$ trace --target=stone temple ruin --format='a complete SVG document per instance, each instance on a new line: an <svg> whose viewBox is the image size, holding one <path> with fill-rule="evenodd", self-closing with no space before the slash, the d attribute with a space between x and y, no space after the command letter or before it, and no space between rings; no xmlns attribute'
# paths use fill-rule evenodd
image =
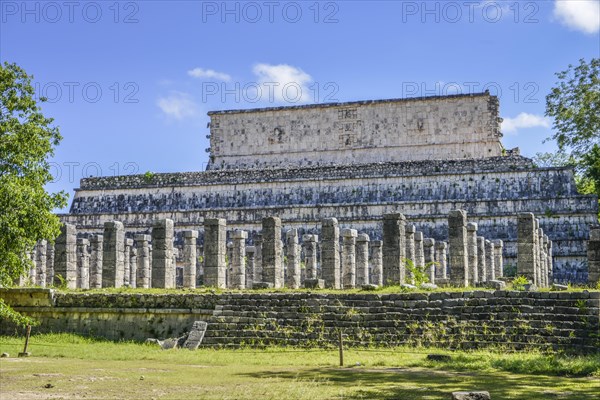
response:
<svg viewBox="0 0 600 400"><path fill-rule="evenodd" d="M502 147L498 99L488 93L479 94L211 112L209 165L205 172L150 174L82 179L68 214L60 215L67 228L56 244L77 243L59 254L55 248L53 262L64 266L69 286L78 285L71 269L85 270L89 263L89 285L95 287L106 284L168 287L177 284L176 273L182 286L201 283L216 285L249 286L240 260L254 263L262 278L254 281L293 286L335 281L344 286L365 284L367 269L376 283L386 282L385 266L407 253L418 265L433 259L446 266L434 272L460 286L477 274L481 280L482 268L473 266L485 261L490 280L502 275L502 267L511 268L527 259L534 266L551 253L553 267L538 275L537 269L526 270L529 277L545 285L551 270L553 282L586 282L588 278L587 247L591 225L597 223L597 197L577 193L571 168L537 168L530 160ZM386 244L386 231L399 222L387 216L401 214L406 217L404 233L415 245L404 249ZM452 225L466 219L452 210L465 210L470 223L455 229ZM90 266L116 263L125 267L101 271ZM470 273L452 274L454 265L470 265ZM327 264L342 257L341 271L327 269ZM216 273L227 257L230 276ZM526 245L517 241L526 230L533 239ZM359 264L354 273L343 268L350 263ZM283 262L290 275L273 268ZM189 260L203 256L203 261L190 266ZM208 244L217 241L221 243L217 249ZM171 261L180 269L165 267ZM306 276L298 281L298 271ZM51 250L44 255L51 261ZM282 224L287 232L280 236ZM303 268L298 266L299 253Z"/></svg>

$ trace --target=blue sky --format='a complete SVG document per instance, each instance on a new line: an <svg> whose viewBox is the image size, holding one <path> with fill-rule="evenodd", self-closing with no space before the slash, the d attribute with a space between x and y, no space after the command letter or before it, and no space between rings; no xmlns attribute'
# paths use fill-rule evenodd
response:
<svg viewBox="0 0 600 400"><path fill-rule="evenodd" d="M54 117L64 138L52 162L56 180L48 188L72 192L82 176L203 170L207 161L208 110L449 94L488 90L500 96L505 148L520 147L524 156L554 149L553 143L541 143L551 132L551 121L544 118L544 99L555 81L555 73L584 58L600 57L600 4L598 0L526 1L262 1L251 2L193 1L95 1L1 1L0 6L0 60L17 63L33 76L37 90L51 100L42 107L47 115Z"/></svg>

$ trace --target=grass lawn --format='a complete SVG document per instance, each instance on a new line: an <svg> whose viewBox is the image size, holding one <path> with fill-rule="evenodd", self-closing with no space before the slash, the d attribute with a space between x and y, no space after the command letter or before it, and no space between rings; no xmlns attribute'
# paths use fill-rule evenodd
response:
<svg viewBox="0 0 600 400"><path fill-rule="evenodd" d="M33 335L30 342L31 358L15 358L24 343L22 338L0 337L0 352L10 352L10 358L0 358L0 400L21 399L262 399L448 399L451 392L458 390L489 390L493 399L600 399L600 356L577 357L551 356L537 353L451 352L436 350L400 348L386 350L376 349L346 349L344 367L339 367L338 351L273 348L262 351L249 349L235 350L161 350L150 345L97 341L67 334ZM449 354L453 359L449 362L430 362L425 359L428 353Z"/></svg>

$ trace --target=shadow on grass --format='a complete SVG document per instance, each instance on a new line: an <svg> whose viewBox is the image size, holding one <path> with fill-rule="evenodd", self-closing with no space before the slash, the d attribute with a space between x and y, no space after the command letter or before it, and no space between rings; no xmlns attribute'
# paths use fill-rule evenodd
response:
<svg viewBox="0 0 600 400"><path fill-rule="evenodd" d="M399 399L403 400L420 399L449 399L451 392L485 390L490 392L492 399L525 399L530 400L565 399L590 400L599 398L600 380L584 378L572 379L549 376L514 375L502 373L453 372L422 369L389 368L383 369L342 368L338 369L328 368L315 368L301 371L265 371L257 373L246 373L238 375L260 379L265 378L296 381L319 382L324 385L339 387L341 396L345 399Z"/></svg>

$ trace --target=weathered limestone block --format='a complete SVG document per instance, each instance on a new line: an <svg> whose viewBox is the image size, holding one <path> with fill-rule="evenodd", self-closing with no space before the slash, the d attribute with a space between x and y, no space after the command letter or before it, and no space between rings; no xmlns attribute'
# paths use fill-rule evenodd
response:
<svg viewBox="0 0 600 400"><path fill-rule="evenodd" d="M357 235L356 242L356 286L361 287L370 283L369 278L369 243L370 239L367 234L362 233Z"/></svg>
<svg viewBox="0 0 600 400"><path fill-rule="evenodd" d="M487 281L495 281L496 279L495 273L496 269L495 268L494 245L490 240L485 240L485 253L486 257L487 277Z"/></svg>
<svg viewBox="0 0 600 400"><path fill-rule="evenodd" d="M371 278L370 283L379 286L383 286L383 263L382 246L383 242L380 240L376 240L371 242L371 257L370 255L371 263Z"/></svg>
<svg viewBox="0 0 600 400"><path fill-rule="evenodd" d="M253 282L262 282L263 279L262 274L262 247L263 237L262 233L257 233L254 238L255 256L255 262Z"/></svg>
<svg viewBox="0 0 600 400"><path fill-rule="evenodd" d="M255 262L256 246L246 246L246 271L245 276L246 274L246 288L251 289L253 288L255 269Z"/></svg>
<svg viewBox="0 0 600 400"><path fill-rule="evenodd" d="M468 263L468 268L469 284L474 287L479 280L478 269L478 258L477 235L477 224L471 222L467 224L467 241Z"/></svg>
<svg viewBox="0 0 600 400"><path fill-rule="evenodd" d="M262 232L263 236L262 251L262 257L263 281L274 286L272 288L282 288L284 284L283 253L281 238L281 220L277 217L267 217L262 219Z"/></svg>
<svg viewBox="0 0 600 400"><path fill-rule="evenodd" d="M298 233L298 229L291 229L286 232L287 267L285 277L286 277L285 282L287 287L295 289L300 288L301 284L300 254L300 249Z"/></svg>
<svg viewBox="0 0 600 400"><path fill-rule="evenodd" d="M436 279L447 279L447 243L442 241L435 243L436 258L437 264L435 268L435 273Z"/></svg>
<svg viewBox="0 0 600 400"><path fill-rule="evenodd" d="M186 288L196 288L197 252L196 254L197 246L197 239L199 234L197 230L186 230L184 233L184 246L183 287Z"/></svg>
<svg viewBox="0 0 600 400"><path fill-rule="evenodd" d="M460 287L467 287L469 283L468 267L467 236L467 213L463 210L450 210L448 221L449 231L449 250L450 278L450 283L455 286Z"/></svg>
<svg viewBox="0 0 600 400"><path fill-rule="evenodd" d="M135 243L137 251L137 264L136 287L141 288L150 288L151 285L150 252L149 242L152 236L144 234L137 234L135 237Z"/></svg>
<svg viewBox="0 0 600 400"><path fill-rule="evenodd" d="M477 255L478 253L477 263L478 281L483 282L487 281L487 277L488 271L487 273L486 259L487 259L485 247L485 238L481 236L477 236Z"/></svg>
<svg viewBox="0 0 600 400"><path fill-rule="evenodd" d="M133 245L133 239L126 238L125 240L124 251L124 280L123 284L126 286L131 286L130 278L131 272L130 257L131 249Z"/></svg>
<svg viewBox="0 0 600 400"><path fill-rule="evenodd" d="M137 250L135 246L131 246L129 255L130 263L130 270L129 283L130 287L135 288L137 287Z"/></svg>
<svg viewBox="0 0 600 400"><path fill-rule="evenodd" d="M460 392L454 392L453 391L451 400L491 400L491 397L489 393L490 392L484 391L464 392L462 391Z"/></svg>
<svg viewBox="0 0 600 400"><path fill-rule="evenodd" d="M151 234L153 250L152 255L151 274L152 288L175 288L175 270L173 242L174 236L174 222L170 219L162 219L156 221L153 225Z"/></svg>
<svg viewBox="0 0 600 400"><path fill-rule="evenodd" d="M48 241L47 245L47 249L46 270L46 286L52 286L54 282L54 266L55 248L55 244Z"/></svg>
<svg viewBox="0 0 600 400"><path fill-rule="evenodd" d="M245 289L246 279L246 247L245 243L249 232L241 230L236 230L232 233L233 247L232 258L231 263L232 267L231 274L231 283L230 287L234 289Z"/></svg>
<svg viewBox="0 0 600 400"><path fill-rule="evenodd" d="M517 276L524 276L535 283L536 277L537 252L536 245L537 237L535 227L535 219L533 213L522 213L518 215L517 230L518 237L517 248Z"/></svg>
<svg viewBox="0 0 600 400"><path fill-rule="evenodd" d="M40 240L36 245L35 249L36 265L35 284L42 287L46 286L47 251L48 243L46 240Z"/></svg>
<svg viewBox="0 0 600 400"><path fill-rule="evenodd" d="M204 264L204 281L206 286L214 286L220 288L226 288L226 221L223 219L205 219L204 224L205 233L204 236Z"/></svg>
<svg viewBox="0 0 600 400"><path fill-rule="evenodd" d="M77 285L77 271L76 248L76 227L71 224L63 224L61 227L61 233L57 238L55 243L54 274L54 286L61 286L61 279L64 281L68 289L75 289Z"/></svg>
<svg viewBox="0 0 600 400"><path fill-rule="evenodd" d="M104 237L101 235L93 235L90 239L91 254L90 261L90 288L93 289L102 287L102 276L103 254L103 247Z"/></svg>
<svg viewBox="0 0 600 400"><path fill-rule="evenodd" d="M77 268L78 270L77 287L81 289L90 289L89 280L89 258L88 249L90 243L88 239L78 238L77 241Z"/></svg>
<svg viewBox="0 0 600 400"><path fill-rule="evenodd" d="M326 287L336 289L341 289L340 268L340 249L339 238L340 234L337 218L327 218L322 221L321 242L321 263L322 279L324 280Z"/></svg>
<svg viewBox="0 0 600 400"><path fill-rule="evenodd" d="M546 267L545 266L546 260L547 262L547 257L545 253L545 248L543 242L544 233L542 228L537 228L537 251L538 249L537 256L538 256L537 273L538 278L537 283L538 287L544 287L544 280L543 276L545 272Z"/></svg>
<svg viewBox="0 0 600 400"><path fill-rule="evenodd" d="M436 271L435 264L436 260L435 259L435 240L431 238L424 238L423 243L424 265L427 266L425 271L428 277L430 283L435 284L435 269Z"/></svg>
<svg viewBox="0 0 600 400"><path fill-rule="evenodd" d="M102 288L122 287L124 280L124 256L125 236L123 224L118 221L112 221L104 223L104 233L102 271Z"/></svg>
<svg viewBox="0 0 600 400"><path fill-rule="evenodd" d="M600 280L600 226L592 226L590 231L587 250L588 266L588 282L593 288L597 285ZM551 252L552 246L550 241L549 244L549 248L548 252L551 258Z"/></svg>
<svg viewBox="0 0 600 400"><path fill-rule="evenodd" d="M357 231L354 229L344 229L342 232L343 241L342 250L342 266L343 288L346 289L351 289L356 287L356 239L358 235Z"/></svg>
<svg viewBox="0 0 600 400"><path fill-rule="evenodd" d="M498 279L504 277L503 268L503 249L504 245L503 240L497 239L493 241L494 247L494 256L495 278Z"/></svg>
<svg viewBox="0 0 600 400"><path fill-rule="evenodd" d="M412 261L412 267L416 266L415 251L415 241L414 237L416 232L416 228L415 225L410 224L405 226L405 259ZM405 268L405 278L408 283L414 284L414 280L413 273L407 268Z"/></svg>
<svg viewBox="0 0 600 400"><path fill-rule="evenodd" d="M406 257L405 236L406 218L400 213L388 214L383 216L383 245L383 285L403 284L405 280L405 265L404 260Z"/></svg>
<svg viewBox="0 0 600 400"><path fill-rule="evenodd" d="M303 242L305 258L305 267L306 271L305 275L305 279L310 279L312 280L317 279L317 249L318 235L309 234L305 234L303 237Z"/></svg>

